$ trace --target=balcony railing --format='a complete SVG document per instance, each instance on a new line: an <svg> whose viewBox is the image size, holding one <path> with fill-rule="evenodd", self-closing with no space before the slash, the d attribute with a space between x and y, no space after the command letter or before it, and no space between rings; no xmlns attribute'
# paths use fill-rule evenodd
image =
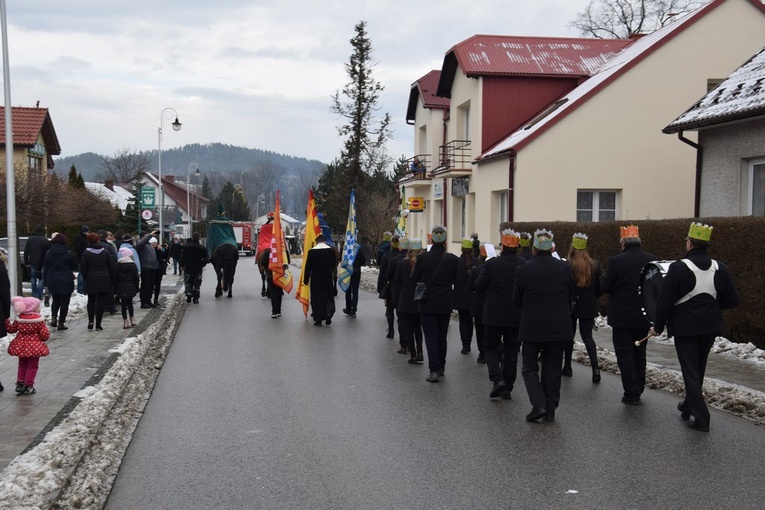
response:
<svg viewBox="0 0 765 510"><path fill-rule="evenodd" d="M439 164L433 171L434 174L446 173L456 171L470 172L472 169L472 158L470 148L471 140L452 140L443 145L439 146Z"/></svg>
<svg viewBox="0 0 765 510"><path fill-rule="evenodd" d="M431 154L419 154L407 159L403 163L405 169L401 180L409 181L414 180L429 180L432 175L431 158Z"/></svg>

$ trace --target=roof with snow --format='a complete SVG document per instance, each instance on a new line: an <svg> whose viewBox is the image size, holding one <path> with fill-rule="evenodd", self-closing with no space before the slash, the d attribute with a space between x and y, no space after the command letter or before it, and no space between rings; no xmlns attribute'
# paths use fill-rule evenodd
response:
<svg viewBox="0 0 765 510"><path fill-rule="evenodd" d="M512 151L517 152L576 109L653 53L664 44L727 0L714 0L704 6L682 17L678 17L676 21L635 41L616 56L601 66L593 76L551 105L536 117L477 158L478 161L500 156ZM748 0L764 12L765 6L758 0Z"/></svg>
<svg viewBox="0 0 765 510"><path fill-rule="evenodd" d="M129 201L134 195L127 189L121 186L114 185L112 190L103 184L94 182L86 182L85 185L88 191L95 196L104 200L108 200L111 204L118 207L124 213L127 207Z"/></svg>
<svg viewBox="0 0 765 510"><path fill-rule="evenodd" d="M494 75L565 77L588 77L634 41L626 39L601 39L484 35L475 35L452 47L445 55L436 95L450 98L452 85L458 66L467 77Z"/></svg>
<svg viewBox="0 0 765 510"><path fill-rule="evenodd" d="M406 117L406 121L415 121L417 102L420 98L424 108L449 109L450 105L449 98L436 96L436 93L439 80L441 74L441 70L432 70L412 84L410 92L409 100Z"/></svg>
<svg viewBox="0 0 765 510"><path fill-rule="evenodd" d="M763 49L735 71L697 103L666 127L662 132L669 133L700 128L765 115L765 47Z"/></svg>

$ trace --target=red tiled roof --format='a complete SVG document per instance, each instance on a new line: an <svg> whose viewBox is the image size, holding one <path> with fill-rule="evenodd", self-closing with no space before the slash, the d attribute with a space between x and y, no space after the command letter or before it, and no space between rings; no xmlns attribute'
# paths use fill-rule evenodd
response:
<svg viewBox="0 0 765 510"><path fill-rule="evenodd" d="M38 136L42 133L48 155L58 155L61 151L49 114L48 108L22 107L12 107L13 142L14 146L32 146L37 142ZM0 105L0 145L6 145L5 107Z"/></svg>
<svg viewBox="0 0 765 510"><path fill-rule="evenodd" d="M476 35L452 47L449 53L454 53L463 73L469 76L474 75L496 74L524 75L589 76L633 41L626 39L600 39L483 35Z"/></svg>
<svg viewBox="0 0 765 510"><path fill-rule="evenodd" d="M450 98L436 96L437 87L441 73L441 70L432 70L424 76L411 85L406 121L415 121L417 100L421 98L424 108L449 109L450 103Z"/></svg>

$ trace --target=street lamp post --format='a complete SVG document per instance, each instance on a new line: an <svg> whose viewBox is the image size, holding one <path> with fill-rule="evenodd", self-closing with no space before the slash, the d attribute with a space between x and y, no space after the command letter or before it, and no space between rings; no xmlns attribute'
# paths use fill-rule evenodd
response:
<svg viewBox="0 0 765 510"><path fill-rule="evenodd" d="M161 147L162 141L163 125L166 115L164 114L172 112L175 116L175 120L172 124L173 131L179 131L181 128L181 124L178 119L178 113L172 108L168 107L163 109L160 115L160 126L158 130L158 160L159 188L159 218L160 238L164 240L164 197L162 185L162 164L161 155L162 151ZM167 119L172 118L172 115Z"/></svg>
<svg viewBox="0 0 765 510"><path fill-rule="evenodd" d="M193 170L197 176L200 172L198 165L195 163L191 163L188 165L187 180L186 184L187 190L187 204L186 202L188 217L188 233L187 237L190 238L191 236L193 220L192 215L192 209L190 203L190 177Z"/></svg>
<svg viewBox="0 0 765 510"><path fill-rule="evenodd" d="M260 218L259 217L259 208L261 203L265 203L265 197L261 194L262 195L258 195L257 199L256 208L256 219Z"/></svg>

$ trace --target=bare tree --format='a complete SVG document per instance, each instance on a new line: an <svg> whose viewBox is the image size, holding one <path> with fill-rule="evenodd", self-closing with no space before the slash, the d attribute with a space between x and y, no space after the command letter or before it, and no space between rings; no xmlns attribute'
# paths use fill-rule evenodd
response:
<svg viewBox="0 0 765 510"><path fill-rule="evenodd" d="M104 157L101 163L101 170L96 176L100 181L111 180L115 182L125 183L131 181L142 173L151 170L151 164L149 158L146 154L132 152L128 146L115 152L114 157Z"/></svg>
<svg viewBox="0 0 765 510"><path fill-rule="evenodd" d="M701 0L591 0L583 12L579 13L569 26L578 29L583 36L589 36L597 38L628 38L633 35L651 33L672 22L677 16L694 10L709 2Z"/></svg>

